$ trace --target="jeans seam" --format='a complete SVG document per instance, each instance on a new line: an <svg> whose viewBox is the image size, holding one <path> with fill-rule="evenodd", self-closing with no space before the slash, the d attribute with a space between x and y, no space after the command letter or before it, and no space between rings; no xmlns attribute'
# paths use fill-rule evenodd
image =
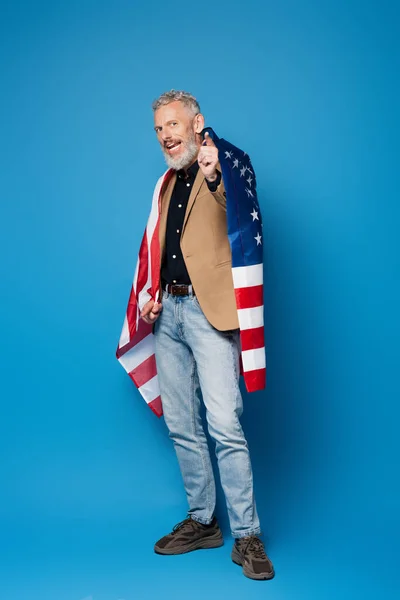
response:
<svg viewBox="0 0 400 600"><path fill-rule="evenodd" d="M243 411L243 399L240 393L240 407L237 403L237 408L241 415L238 414L238 425L242 432L242 434L245 440L248 451L248 458L250 466L250 475L248 479L248 486L249 496L251 499L251 523L254 524L256 516L256 508L254 493L254 481L253 468L250 456L250 451L248 447L247 437L244 434L242 425L240 421L240 416L242 415ZM237 383L238 387L239 385L240 370L238 368L237 360L235 360L235 371ZM233 345L237 345L233 337L231 347L233 351ZM257 534L260 533L260 526L254 530ZM239 347L239 353L240 351L240 345Z"/></svg>
<svg viewBox="0 0 400 600"><path fill-rule="evenodd" d="M199 450L203 466L206 476L206 497L207 509L210 513L211 507L209 492L210 488L211 480L210 474L205 461L204 456L201 445L198 440L195 416L194 406L195 384L195 379L196 365L194 357L192 355L191 387L191 397L190 401L191 409L191 417L193 434L196 440Z"/></svg>
<svg viewBox="0 0 400 600"><path fill-rule="evenodd" d="M243 411L242 397L239 390L236 399L236 425L238 433L245 441L248 451L248 457L250 469L250 475L247 482L247 489L248 497L251 498L251 523L254 523L255 517L254 479L251 461L247 441L244 434L242 426L240 422L240 417ZM229 345L231 350L234 367L235 377L235 383L238 388L239 386L239 372L236 353L235 351L236 345L235 339L233 335L229 335ZM244 537L250 535L258 535L260 532L260 527L254 528L248 532L239 535L239 537ZM231 534L235 537L237 534Z"/></svg>

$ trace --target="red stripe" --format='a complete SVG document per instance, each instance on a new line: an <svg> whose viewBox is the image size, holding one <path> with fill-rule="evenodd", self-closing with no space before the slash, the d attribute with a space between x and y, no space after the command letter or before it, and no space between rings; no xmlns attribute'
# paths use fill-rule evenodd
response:
<svg viewBox="0 0 400 600"><path fill-rule="evenodd" d="M129 334L130 340L135 332L136 326L137 304L137 300L135 291L133 286L132 286L127 308L126 314L128 325Z"/></svg>
<svg viewBox="0 0 400 600"><path fill-rule="evenodd" d="M161 214L161 201L162 197L166 190L168 185L170 182L175 172L173 169L169 169L165 175L165 176L160 189L159 199L158 208L159 214Z"/></svg>
<svg viewBox="0 0 400 600"><path fill-rule="evenodd" d="M263 305L263 284L258 286L244 287L235 289L236 300L237 308L242 309L258 307Z"/></svg>
<svg viewBox="0 0 400 600"><path fill-rule="evenodd" d="M147 280L148 267L147 263L148 257L146 232L144 233L139 253L139 265L138 276L135 290L132 284L130 295L126 312L130 341L125 347L121 355L121 348L117 348L117 357L119 357L133 346L132 339L136 332L136 323L138 307L138 295L145 284Z"/></svg>
<svg viewBox="0 0 400 600"><path fill-rule="evenodd" d="M242 351L250 350L259 348L263 348L265 344L264 339L264 327L253 328L246 330L241 330L240 336Z"/></svg>
<svg viewBox="0 0 400 600"><path fill-rule="evenodd" d="M141 318L139 321L138 330L131 338L130 342L122 347L118 347L116 354L117 358L119 358L134 347L141 341L149 335L152 335L153 325L148 324L144 322Z"/></svg>
<svg viewBox="0 0 400 600"><path fill-rule="evenodd" d="M151 255L151 293L153 300L157 297L156 295L159 290L160 286L160 272L161 268L160 261L160 252L159 229L159 217L158 217L153 236L151 242L151 247L150 251Z"/></svg>
<svg viewBox="0 0 400 600"><path fill-rule="evenodd" d="M136 286L136 292L137 298L144 287L147 281L148 275L148 253L147 232L147 228L144 234L139 252L139 265L138 276Z"/></svg>
<svg viewBox="0 0 400 600"><path fill-rule="evenodd" d="M157 375L157 370L156 366L155 355L153 354L144 361L128 374L138 388L145 384L151 379Z"/></svg>
<svg viewBox="0 0 400 600"><path fill-rule="evenodd" d="M148 405L151 409L156 415L156 416L161 417L163 413L161 398L159 395L158 397L149 403Z"/></svg>
<svg viewBox="0 0 400 600"><path fill-rule="evenodd" d="M249 392L260 391L266 387L266 368L258 369L250 371L244 373L244 379L247 391Z"/></svg>

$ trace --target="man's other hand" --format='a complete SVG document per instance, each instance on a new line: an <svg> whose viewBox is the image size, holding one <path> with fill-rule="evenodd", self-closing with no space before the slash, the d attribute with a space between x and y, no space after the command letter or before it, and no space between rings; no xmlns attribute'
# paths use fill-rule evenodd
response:
<svg viewBox="0 0 400 600"><path fill-rule="evenodd" d="M158 318L161 312L162 308L162 304L158 303L151 300L145 304L141 312L141 317L145 322L149 324L153 324Z"/></svg>

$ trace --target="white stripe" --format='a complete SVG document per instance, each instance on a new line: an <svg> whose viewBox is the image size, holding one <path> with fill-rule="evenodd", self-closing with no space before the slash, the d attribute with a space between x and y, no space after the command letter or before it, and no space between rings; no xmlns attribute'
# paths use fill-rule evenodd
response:
<svg viewBox="0 0 400 600"><path fill-rule="evenodd" d="M119 348L123 347L124 346L129 343L130 339L129 338L129 329L127 316L125 314L125 317L121 334L119 342Z"/></svg>
<svg viewBox="0 0 400 600"><path fill-rule="evenodd" d="M159 210L159 198L162 185L166 175L168 171L161 177L160 177L156 184L153 194L151 210L149 218L147 223L146 230L148 241L151 241L158 218Z"/></svg>
<svg viewBox="0 0 400 600"><path fill-rule="evenodd" d="M135 274L134 272L133 287L135 291L136 289L138 276L140 260L139 262L139 255L136 263Z"/></svg>
<svg viewBox="0 0 400 600"><path fill-rule="evenodd" d="M151 402L159 396L160 396L160 391L158 379L157 375L151 379L140 387L139 386L139 391L147 403Z"/></svg>
<svg viewBox="0 0 400 600"><path fill-rule="evenodd" d="M256 265L239 267L232 268L233 280L235 289L245 287L257 286L263 284L263 264L261 263Z"/></svg>
<svg viewBox="0 0 400 600"><path fill-rule="evenodd" d="M119 361L123 366L128 373L129 373L135 369L143 362L155 353L155 342L153 334L151 333L147 336L122 356L119 359Z"/></svg>
<svg viewBox="0 0 400 600"><path fill-rule="evenodd" d="M242 352L243 371L246 372L267 367L266 366L265 348L258 348L260 349L247 350Z"/></svg>
<svg viewBox="0 0 400 600"><path fill-rule="evenodd" d="M263 305L258 307L243 309L238 309L238 315L239 325L241 330L245 330L260 327L262 327L264 323L263 310Z"/></svg>
<svg viewBox="0 0 400 600"><path fill-rule="evenodd" d="M151 295L150 293L146 291L147 287L140 292L137 300L138 304L138 309L141 311L145 305L145 304L151 300ZM148 279L146 286L148 285L149 281Z"/></svg>

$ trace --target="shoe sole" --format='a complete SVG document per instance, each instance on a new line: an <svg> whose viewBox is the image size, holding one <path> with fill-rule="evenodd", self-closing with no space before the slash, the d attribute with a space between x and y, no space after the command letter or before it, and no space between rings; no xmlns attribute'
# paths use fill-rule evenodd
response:
<svg viewBox="0 0 400 600"><path fill-rule="evenodd" d="M243 572L245 576L251 579L258 580L269 580L273 578L275 574L274 570L270 573L256 573L247 568L242 562L241 556L234 546L231 557L233 562L238 565L242 567Z"/></svg>
<svg viewBox="0 0 400 600"><path fill-rule="evenodd" d="M163 555L177 555L187 553L199 549L208 549L220 547L224 544L223 538L221 533L217 533L212 536L205 537L195 541L190 544L183 546L167 549L169 548L160 548L156 546L154 548L155 553Z"/></svg>

